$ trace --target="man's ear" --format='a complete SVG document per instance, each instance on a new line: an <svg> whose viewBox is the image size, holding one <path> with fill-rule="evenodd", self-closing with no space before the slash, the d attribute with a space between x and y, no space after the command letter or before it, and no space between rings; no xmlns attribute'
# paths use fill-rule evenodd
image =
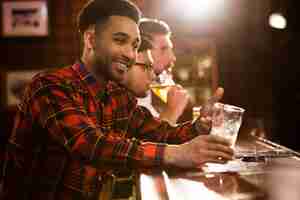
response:
<svg viewBox="0 0 300 200"><path fill-rule="evenodd" d="M94 50L95 48L95 35L94 31L90 30L86 30L88 31L85 31L84 36L84 45L85 45L87 49L92 50L90 49Z"/></svg>
<svg viewBox="0 0 300 200"><path fill-rule="evenodd" d="M136 57L136 61L144 60L144 52L138 52Z"/></svg>

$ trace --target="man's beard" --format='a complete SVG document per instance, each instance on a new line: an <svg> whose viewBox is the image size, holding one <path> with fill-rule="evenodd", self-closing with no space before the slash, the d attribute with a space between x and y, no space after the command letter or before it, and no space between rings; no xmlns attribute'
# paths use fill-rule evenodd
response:
<svg viewBox="0 0 300 200"><path fill-rule="evenodd" d="M93 71L96 76L96 77L100 78L104 80L113 80L112 73L110 69L111 69L111 59L105 59L107 60L101 59L100 59L95 56L94 60Z"/></svg>
<svg viewBox="0 0 300 200"><path fill-rule="evenodd" d="M134 60L130 60L126 58L122 58L121 56L112 56L106 55L106 56L94 54L94 60L93 71L97 77L107 81L113 81L119 83L123 82L124 77L127 72L129 67L136 61Z"/></svg>

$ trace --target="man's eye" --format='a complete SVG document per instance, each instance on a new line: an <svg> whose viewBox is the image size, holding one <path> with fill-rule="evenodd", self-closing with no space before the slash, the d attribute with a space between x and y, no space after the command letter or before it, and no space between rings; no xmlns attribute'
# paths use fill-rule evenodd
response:
<svg viewBox="0 0 300 200"><path fill-rule="evenodd" d="M121 44L125 43L125 39L119 38L114 38L114 41L120 44Z"/></svg>
<svg viewBox="0 0 300 200"><path fill-rule="evenodd" d="M133 47L133 49L137 50L139 47L139 45L138 44L134 44Z"/></svg>

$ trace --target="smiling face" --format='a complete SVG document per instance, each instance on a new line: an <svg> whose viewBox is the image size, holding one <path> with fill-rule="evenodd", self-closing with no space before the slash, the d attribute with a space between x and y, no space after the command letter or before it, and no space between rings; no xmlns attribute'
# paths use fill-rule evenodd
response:
<svg viewBox="0 0 300 200"><path fill-rule="evenodd" d="M153 60L151 55L150 50L145 50L147 51L140 52L137 57L136 64L132 65L129 69L124 82L123 83L129 90L133 92L135 96L140 97L144 97L147 95L147 91L150 89L150 85L153 80L154 76L154 74L152 66Z"/></svg>
<svg viewBox="0 0 300 200"><path fill-rule="evenodd" d="M110 16L105 24L100 26L95 32L95 37L91 45L93 50L92 57L93 62L92 70L99 76L107 80L113 80L117 82L122 82L127 71L128 66L135 62L140 41L140 38L138 26L135 21L127 17L119 16Z"/></svg>

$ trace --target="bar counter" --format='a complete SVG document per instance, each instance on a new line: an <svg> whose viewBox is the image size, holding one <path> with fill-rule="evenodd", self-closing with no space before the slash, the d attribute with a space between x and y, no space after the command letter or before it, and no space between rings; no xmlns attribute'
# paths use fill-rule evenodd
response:
<svg viewBox="0 0 300 200"><path fill-rule="evenodd" d="M248 135L244 137L239 138L235 148L237 158L224 165L213 164L209 164L198 169L189 170L173 169L149 169L142 170L137 173L137 180L136 184L137 190L137 199L144 200L190 200L194 199L213 200L270 200L269 190L270 184L270 175L272 170L274 170L274 163L288 163L291 161L300 168L300 158L299 153L291 150L265 139Z"/></svg>

